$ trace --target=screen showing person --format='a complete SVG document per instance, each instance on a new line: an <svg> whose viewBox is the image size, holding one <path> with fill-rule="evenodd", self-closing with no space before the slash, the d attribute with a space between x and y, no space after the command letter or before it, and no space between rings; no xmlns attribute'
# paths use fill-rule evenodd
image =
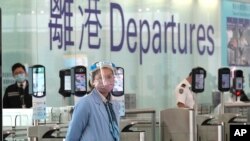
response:
<svg viewBox="0 0 250 141"><path fill-rule="evenodd" d="M242 90L243 88L243 78L241 77L236 77L235 80L236 78L235 82L236 80L236 90Z"/></svg>
<svg viewBox="0 0 250 141"><path fill-rule="evenodd" d="M188 75L193 77L191 77L191 90L195 93L199 93L204 91L204 87L205 81L204 79L206 78L206 70L204 68L200 67L195 67L197 68L193 68L191 73Z"/></svg>
<svg viewBox="0 0 250 141"><path fill-rule="evenodd" d="M112 91L112 94L115 96L122 96L124 93L124 69L120 67L116 67L116 74L114 76L115 81L114 83L114 87Z"/></svg>
<svg viewBox="0 0 250 141"><path fill-rule="evenodd" d="M119 69L118 67L117 72L115 76L115 82L113 91L123 91L123 76L124 78L123 73L123 69Z"/></svg>
<svg viewBox="0 0 250 141"><path fill-rule="evenodd" d="M86 91L86 77L84 73L78 73L80 74L75 74L75 91Z"/></svg>
<svg viewBox="0 0 250 141"><path fill-rule="evenodd" d="M195 89L205 89L203 88L204 86L204 75L202 74L195 74Z"/></svg>
<svg viewBox="0 0 250 141"><path fill-rule="evenodd" d="M230 74L222 74L222 88L227 89L225 88L230 88Z"/></svg>
<svg viewBox="0 0 250 141"><path fill-rule="evenodd" d="M33 91L34 93L43 92L45 91L45 75L44 70L45 72L44 68L40 67L42 68L34 68L32 73L33 75Z"/></svg>

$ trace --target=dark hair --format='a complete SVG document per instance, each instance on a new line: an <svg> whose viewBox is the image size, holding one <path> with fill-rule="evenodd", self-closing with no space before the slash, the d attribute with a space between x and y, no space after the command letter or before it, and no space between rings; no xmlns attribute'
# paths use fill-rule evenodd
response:
<svg viewBox="0 0 250 141"><path fill-rule="evenodd" d="M91 81L89 79L88 84L88 85L91 91L93 89L93 85Z"/></svg>
<svg viewBox="0 0 250 141"><path fill-rule="evenodd" d="M26 70L24 66L25 65L23 65L20 63L15 63L12 67L12 72L13 74L15 70L20 67L23 68L23 69L26 73Z"/></svg>
<svg viewBox="0 0 250 141"><path fill-rule="evenodd" d="M204 72L204 78L206 78L206 70L204 68L200 67L197 67L193 68L189 74L190 77L192 75L192 71L195 69L202 69Z"/></svg>
<svg viewBox="0 0 250 141"><path fill-rule="evenodd" d="M94 87L90 79L88 82L89 87L89 91L86 93L89 94L94 88Z"/></svg>
<svg viewBox="0 0 250 141"><path fill-rule="evenodd" d="M100 71L100 69L99 69L95 71L93 73L92 71L91 78L91 85L93 82L95 77Z"/></svg>

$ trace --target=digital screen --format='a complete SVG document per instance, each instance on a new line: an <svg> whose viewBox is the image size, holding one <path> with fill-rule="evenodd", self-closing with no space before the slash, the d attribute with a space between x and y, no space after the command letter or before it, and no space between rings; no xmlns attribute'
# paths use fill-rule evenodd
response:
<svg viewBox="0 0 250 141"><path fill-rule="evenodd" d="M64 89L68 91L69 90L71 90L71 76L69 75L65 75L64 78Z"/></svg>
<svg viewBox="0 0 250 141"><path fill-rule="evenodd" d="M222 87L223 88L225 89L230 88L230 74L222 74L222 85L221 83Z"/></svg>
<svg viewBox="0 0 250 141"><path fill-rule="evenodd" d="M243 88L243 78L241 77L236 77L236 90L242 90Z"/></svg>
<svg viewBox="0 0 250 141"><path fill-rule="evenodd" d="M195 77L195 89L203 89L204 85L204 81L203 83L204 79L204 74L196 74Z"/></svg>
<svg viewBox="0 0 250 141"><path fill-rule="evenodd" d="M119 92L123 91L124 86L123 85L124 81L123 83L124 79L123 76L124 78L123 73L124 75L123 71L124 70L120 68L120 70L118 67L117 72L115 76L115 81L114 85L113 92L119 91Z"/></svg>
<svg viewBox="0 0 250 141"><path fill-rule="evenodd" d="M86 91L86 78L85 74L81 73L82 74L75 74L75 91Z"/></svg>
<svg viewBox="0 0 250 141"><path fill-rule="evenodd" d="M45 69L42 67L38 68L33 68L33 74L32 72L33 76L33 91L34 93L43 92L45 91Z"/></svg>

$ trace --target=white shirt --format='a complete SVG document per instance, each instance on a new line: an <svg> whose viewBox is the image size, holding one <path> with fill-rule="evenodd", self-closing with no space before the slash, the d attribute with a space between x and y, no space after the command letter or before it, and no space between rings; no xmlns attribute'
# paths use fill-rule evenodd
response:
<svg viewBox="0 0 250 141"><path fill-rule="evenodd" d="M18 87L20 87L22 83L22 88L25 89L27 84L26 80L21 83L17 82Z"/></svg>
<svg viewBox="0 0 250 141"><path fill-rule="evenodd" d="M194 95L192 91L191 90L191 86L189 82L185 79L180 83L178 84L175 90L176 101L176 105L179 101L180 102L184 104L188 107L190 108L194 108L195 101L194 99Z"/></svg>

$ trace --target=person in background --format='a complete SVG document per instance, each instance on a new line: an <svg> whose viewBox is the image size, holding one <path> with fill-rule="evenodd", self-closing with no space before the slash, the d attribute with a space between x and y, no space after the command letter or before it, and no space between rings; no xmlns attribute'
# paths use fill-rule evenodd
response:
<svg viewBox="0 0 250 141"><path fill-rule="evenodd" d="M12 75L14 78L16 82L6 88L3 99L3 108L31 108L32 106L32 95L29 95L28 93L29 85L27 79L26 81L27 73L25 67L21 63L17 63L12 66Z"/></svg>
<svg viewBox="0 0 250 141"><path fill-rule="evenodd" d="M73 114L67 132L66 137L66 141L120 141L119 116L119 104L114 101L112 101L111 96L111 92L114 86L114 74L116 70L115 65L110 62L98 62L93 64L90 68L91 82L93 88L90 94L84 96L79 99L74 108Z"/></svg>
<svg viewBox="0 0 250 141"><path fill-rule="evenodd" d="M247 95L245 94L244 87L245 83L244 85L245 81L243 76L243 89L238 91L237 92L233 86L230 88L230 95L231 95L228 99L227 97L227 102L240 102L238 101L245 102L249 102L249 99Z"/></svg>
<svg viewBox="0 0 250 141"><path fill-rule="evenodd" d="M234 87L232 85L229 91L229 92L224 93L224 103L243 103L248 102L250 101L247 95L245 93L244 88L244 86L242 90L240 90L236 91ZM220 103L214 108L214 112L215 114L219 114L222 113L221 108L221 100ZM244 85L244 81L245 81L243 76L243 87Z"/></svg>
<svg viewBox="0 0 250 141"><path fill-rule="evenodd" d="M183 80L176 86L175 91L176 101L177 107L182 108L188 108L193 109L195 104L194 93L193 93L191 88L192 80L192 70L187 77ZM196 67L191 70L199 68L204 70L206 72L205 69L204 69L200 67ZM204 78L205 76L206 78L206 73L205 74Z"/></svg>

